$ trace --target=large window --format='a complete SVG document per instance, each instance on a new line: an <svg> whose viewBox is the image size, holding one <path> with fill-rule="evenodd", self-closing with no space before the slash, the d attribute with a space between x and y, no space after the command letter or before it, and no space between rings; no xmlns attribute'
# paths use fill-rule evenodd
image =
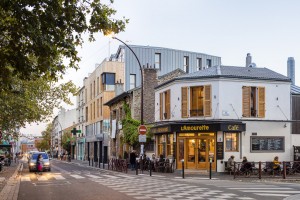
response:
<svg viewBox="0 0 300 200"><path fill-rule="evenodd" d="M202 69L202 59L201 58L197 58L197 71L203 70Z"/></svg>
<svg viewBox="0 0 300 200"><path fill-rule="evenodd" d="M161 54L159 53L155 53L155 68L157 69L161 69Z"/></svg>
<svg viewBox="0 0 300 200"><path fill-rule="evenodd" d="M184 56L184 64L183 62L184 66L184 71L187 73L189 73L189 57L188 56Z"/></svg>
<svg viewBox="0 0 300 200"><path fill-rule="evenodd" d="M207 59L206 62L206 68L210 68L212 65L212 63L211 59Z"/></svg>
<svg viewBox="0 0 300 200"><path fill-rule="evenodd" d="M130 74L130 89L134 89L136 86L136 74Z"/></svg>
<svg viewBox="0 0 300 200"><path fill-rule="evenodd" d="M158 156L163 155L165 158L165 135L161 135L157 136L158 138L157 137L158 141L157 139L158 143L157 143L158 145Z"/></svg>
<svg viewBox="0 0 300 200"><path fill-rule="evenodd" d="M182 87L181 90L181 107L182 117L184 118L189 117L210 116L211 116L211 87L210 85L207 85L203 86L195 86L188 88L190 87Z"/></svg>
<svg viewBox="0 0 300 200"><path fill-rule="evenodd" d="M115 73L103 73L102 76L102 82L104 90L109 91L113 91L115 86Z"/></svg>
<svg viewBox="0 0 300 200"><path fill-rule="evenodd" d="M238 133L225 133L225 150L228 151L238 151L238 142L239 140L238 135L239 137Z"/></svg>
<svg viewBox="0 0 300 200"><path fill-rule="evenodd" d="M265 117L265 88L263 87L259 87L243 86L242 90L243 92L243 101L242 99L243 107L243 117L257 117L261 118Z"/></svg>
<svg viewBox="0 0 300 200"><path fill-rule="evenodd" d="M170 106L170 90L167 90L167 91L160 93L160 118L161 120L166 119L170 119L171 115Z"/></svg>
<svg viewBox="0 0 300 200"><path fill-rule="evenodd" d="M174 153L173 150L174 152L173 147L173 138L174 138L173 134L168 134L167 137L167 154L166 156L170 158L172 158Z"/></svg>

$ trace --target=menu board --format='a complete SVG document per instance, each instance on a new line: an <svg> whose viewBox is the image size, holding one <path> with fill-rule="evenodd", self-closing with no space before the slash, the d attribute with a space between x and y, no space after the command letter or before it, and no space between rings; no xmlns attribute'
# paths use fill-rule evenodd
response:
<svg viewBox="0 0 300 200"><path fill-rule="evenodd" d="M222 142L217 142L217 148L216 146L217 152L216 150L217 154L216 152L217 160L221 160L224 159L224 143Z"/></svg>
<svg viewBox="0 0 300 200"><path fill-rule="evenodd" d="M270 136L269 137L265 136L251 136L251 152L284 152L284 137L280 137Z"/></svg>

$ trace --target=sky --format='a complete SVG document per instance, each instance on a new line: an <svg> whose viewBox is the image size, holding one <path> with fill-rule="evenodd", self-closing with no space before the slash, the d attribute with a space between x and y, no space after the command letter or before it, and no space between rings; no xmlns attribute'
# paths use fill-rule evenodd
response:
<svg viewBox="0 0 300 200"><path fill-rule="evenodd" d="M115 0L111 7L117 10L115 17L120 18L124 17L130 20L124 32L120 33L116 36L128 44L162 47L203 53L221 57L222 65L241 66L245 66L246 54L251 52L252 62L256 63L257 67L265 67L287 76L287 61L288 57L294 57L295 61L296 81L296 85L300 86L300 0L253 0L249 1L241 0L140 0ZM96 41L91 43L86 39L82 47L77 49L81 58L80 70L68 70L64 77L64 81L72 80L78 87L82 87L84 78L95 69L95 65L101 62L111 54L115 53L120 43L116 40L111 39L100 33L96 36ZM39 123L39 125L33 124L21 130L21 133L28 134L38 134L45 129L45 123ZM67 106L68 110L76 107L75 98L71 98L74 102L74 106ZM53 114L57 116L57 111Z"/></svg>

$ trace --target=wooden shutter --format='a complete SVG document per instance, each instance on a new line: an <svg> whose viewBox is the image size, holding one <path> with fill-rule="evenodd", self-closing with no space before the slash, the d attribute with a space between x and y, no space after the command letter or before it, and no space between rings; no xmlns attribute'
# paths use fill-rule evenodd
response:
<svg viewBox="0 0 300 200"><path fill-rule="evenodd" d="M243 94L242 99L243 97L242 101L242 105L243 117L250 117L250 113L251 113L250 109L250 105L251 91L251 87L247 86L243 86L242 91Z"/></svg>
<svg viewBox="0 0 300 200"><path fill-rule="evenodd" d="M160 93L160 106L159 104L160 108L160 120L163 120L163 93Z"/></svg>
<svg viewBox="0 0 300 200"><path fill-rule="evenodd" d="M170 119L170 113L171 115L170 111L171 107L170 106L170 90L167 90L165 93L165 112L166 114L165 119Z"/></svg>
<svg viewBox="0 0 300 200"><path fill-rule="evenodd" d="M258 117L263 118L265 117L265 88L263 87L258 87Z"/></svg>
<svg viewBox="0 0 300 200"><path fill-rule="evenodd" d="M187 118L188 116L188 87L182 87L181 90L181 102L182 100L181 106L182 118Z"/></svg>
<svg viewBox="0 0 300 200"><path fill-rule="evenodd" d="M211 116L211 108L212 110L211 105L211 85L208 85L204 86L204 116Z"/></svg>

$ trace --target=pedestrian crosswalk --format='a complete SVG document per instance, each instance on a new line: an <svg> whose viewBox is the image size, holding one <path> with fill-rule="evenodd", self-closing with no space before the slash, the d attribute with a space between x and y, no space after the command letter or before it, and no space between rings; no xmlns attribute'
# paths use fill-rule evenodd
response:
<svg viewBox="0 0 300 200"><path fill-rule="evenodd" d="M300 194L300 191L288 185L269 184L245 182L238 182L222 180L212 180L208 181L202 178L196 178L180 179L175 177L173 178L165 178L144 176L140 176L118 173L85 173L81 171L66 173L54 173L52 172L40 174L25 174L21 176L21 182L32 182L35 186L39 182L43 183L60 182L71 182L71 180L89 180L130 196L134 199L213 199L230 199L249 200L265 198L267 199L271 199L275 198L280 199L294 195ZM257 195L259 198L252 197ZM238 194L243 194L242 196Z"/></svg>

